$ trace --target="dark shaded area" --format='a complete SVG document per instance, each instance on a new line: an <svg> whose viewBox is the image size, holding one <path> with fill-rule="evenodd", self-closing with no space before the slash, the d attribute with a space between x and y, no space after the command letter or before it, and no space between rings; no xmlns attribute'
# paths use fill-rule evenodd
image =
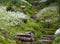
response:
<svg viewBox="0 0 60 44"><path fill-rule="evenodd" d="M22 19L23 24L24 23L27 23L27 19Z"/></svg>
<svg viewBox="0 0 60 44"><path fill-rule="evenodd" d="M14 11L14 9L10 6L6 8L6 11Z"/></svg>

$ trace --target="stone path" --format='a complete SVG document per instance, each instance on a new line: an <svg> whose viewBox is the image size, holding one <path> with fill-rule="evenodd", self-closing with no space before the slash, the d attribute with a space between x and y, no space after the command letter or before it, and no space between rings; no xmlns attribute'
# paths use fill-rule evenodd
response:
<svg viewBox="0 0 60 44"><path fill-rule="evenodd" d="M52 44L52 43L54 39L54 35L43 35L43 36L39 41L40 44Z"/></svg>

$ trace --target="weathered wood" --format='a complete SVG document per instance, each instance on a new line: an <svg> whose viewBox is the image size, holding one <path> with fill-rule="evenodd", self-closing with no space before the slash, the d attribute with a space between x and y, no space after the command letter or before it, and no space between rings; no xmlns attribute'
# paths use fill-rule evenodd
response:
<svg viewBox="0 0 60 44"><path fill-rule="evenodd" d="M17 35L17 37L31 37L31 35L29 34L21 34Z"/></svg>
<svg viewBox="0 0 60 44"><path fill-rule="evenodd" d="M23 42L32 42L34 41L30 38L25 37L21 37L17 39Z"/></svg>
<svg viewBox="0 0 60 44"><path fill-rule="evenodd" d="M52 42L52 40L39 40L39 42Z"/></svg>
<svg viewBox="0 0 60 44"><path fill-rule="evenodd" d="M55 37L54 35L43 35L43 36L39 41L39 43L48 44L46 43L51 44L52 44L53 41Z"/></svg>
<svg viewBox="0 0 60 44"><path fill-rule="evenodd" d="M53 35L45 35L42 37L45 37L49 39L50 40L52 40L56 37Z"/></svg>
<svg viewBox="0 0 60 44"><path fill-rule="evenodd" d="M34 38L32 33L28 32L24 33L20 33L16 35L18 40L22 42L26 42L28 44L33 44Z"/></svg>

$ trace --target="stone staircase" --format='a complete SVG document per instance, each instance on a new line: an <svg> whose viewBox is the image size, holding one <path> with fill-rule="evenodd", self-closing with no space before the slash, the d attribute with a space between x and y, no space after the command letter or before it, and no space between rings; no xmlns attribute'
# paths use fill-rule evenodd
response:
<svg viewBox="0 0 60 44"><path fill-rule="evenodd" d="M54 39L54 35L43 35L43 37L39 40L39 44L52 44L52 43Z"/></svg>

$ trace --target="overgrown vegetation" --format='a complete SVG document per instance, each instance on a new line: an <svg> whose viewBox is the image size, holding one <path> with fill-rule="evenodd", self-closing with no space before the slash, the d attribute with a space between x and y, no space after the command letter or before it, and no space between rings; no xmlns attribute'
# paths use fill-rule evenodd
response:
<svg viewBox="0 0 60 44"><path fill-rule="evenodd" d="M60 17L60 13L59 15L60 11L59 13L60 10L57 9L60 7L59 4L60 6L60 1L58 0L59 1L55 0L48 0L44 1L40 0L42 1L38 0L25 0L33 6L31 6L28 4L22 1L18 0L12 0L14 1L10 0L7 0L3 1L5 0L0 0L0 28L4 28L5 29L0 29L0 43L5 44L20 44L20 42L18 42L18 41L15 36L16 36L17 33L23 33L28 31L32 31L30 32L34 33L35 41L34 39L34 44L38 44L38 40L42 37L42 35L48 34L46 35L53 35L56 29L60 27L60 19L59 21ZM59 41L58 37L59 38L58 36L56 39L56 40L55 42L54 40L53 44L55 44L55 43L56 42L56 44L57 44L59 43L57 41ZM51 30L51 32L47 32L50 30Z"/></svg>

